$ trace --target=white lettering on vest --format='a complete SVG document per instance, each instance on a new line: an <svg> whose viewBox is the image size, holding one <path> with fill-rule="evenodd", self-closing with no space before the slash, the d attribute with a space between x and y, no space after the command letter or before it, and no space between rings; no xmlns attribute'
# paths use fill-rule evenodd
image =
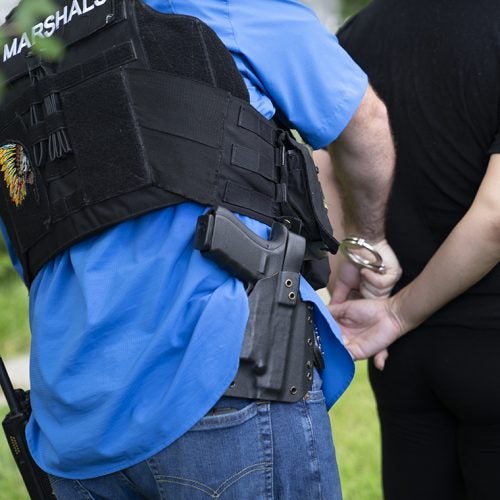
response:
<svg viewBox="0 0 500 500"><path fill-rule="evenodd" d="M45 19L44 24L45 29L44 36L47 37L51 37L54 33L56 28L55 25L55 17L54 15L50 15Z"/></svg>
<svg viewBox="0 0 500 500"><path fill-rule="evenodd" d="M55 16L56 30L67 23L67 6L64 6L63 12L61 15L59 11L55 12ZM61 22L62 20L62 24L60 24Z"/></svg>
<svg viewBox="0 0 500 500"><path fill-rule="evenodd" d="M89 7L87 4L87 0L83 0L82 9L82 13L84 14L89 11L93 9L95 6L94 4Z"/></svg>
<svg viewBox="0 0 500 500"><path fill-rule="evenodd" d="M83 13L82 12L77 0L73 0L73 1L68 18L67 22L69 23L74 15L80 15Z"/></svg>
<svg viewBox="0 0 500 500"><path fill-rule="evenodd" d="M32 27L32 37L31 37L33 44L35 39L37 37L45 38L44 37L43 32L44 26L43 22L38 24Z"/></svg>
<svg viewBox="0 0 500 500"><path fill-rule="evenodd" d="M18 43L17 42L17 38L12 39L12 44L9 49L9 45L7 44L4 45L3 62L4 62L10 58L15 55L17 55L17 47Z"/></svg>
<svg viewBox="0 0 500 500"><path fill-rule="evenodd" d="M21 37L20 42L18 48L17 54L18 54L25 48L30 48L32 45L26 33L23 33Z"/></svg>
<svg viewBox="0 0 500 500"><path fill-rule="evenodd" d="M3 57L3 63L11 58L20 54L23 49L29 48L36 43L36 38L50 37L61 27L69 23L76 16L80 16L94 9L105 4L108 0L94 0L92 4L90 0L73 0L69 12L67 4L61 11L59 10L53 14L48 16L44 21L39 23L32 27L29 37L26 32L19 37L13 38L10 43L4 44Z"/></svg>

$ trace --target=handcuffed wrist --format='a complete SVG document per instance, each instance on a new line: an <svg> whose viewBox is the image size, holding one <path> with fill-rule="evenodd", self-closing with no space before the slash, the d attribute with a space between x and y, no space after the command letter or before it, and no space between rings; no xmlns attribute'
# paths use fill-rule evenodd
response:
<svg viewBox="0 0 500 500"><path fill-rule="evenodd" d="M375 244L370 243L364 238L357 236L349 236L340 241L339 250L342 255L357 266L370 269L381 274L385 273L386 269L382 256L378 251Z"/></svg>

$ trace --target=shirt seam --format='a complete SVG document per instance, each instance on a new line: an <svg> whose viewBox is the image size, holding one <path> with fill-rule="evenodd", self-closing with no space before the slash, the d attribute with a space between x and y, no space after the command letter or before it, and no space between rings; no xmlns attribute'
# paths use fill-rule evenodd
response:
<svg viewBox="0 0 500 500"><path fill-rule="evenodd" d="M240 54L241 52L242 54L240 46L237 40L236 33L231 17L230 0L226 0L226 4L227 18L234 42L235 46Z"/></svg>

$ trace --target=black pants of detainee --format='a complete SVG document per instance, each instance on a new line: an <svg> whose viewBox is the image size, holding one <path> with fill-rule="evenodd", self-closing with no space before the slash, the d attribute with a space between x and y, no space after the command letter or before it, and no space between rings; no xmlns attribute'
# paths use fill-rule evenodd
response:
<svg viewBox="0 0 500 500"><path fill-rule="evenodd" d="M370 363L369 371L371 384L375 394L381 426L384 500L500 500L500 331L475 331L446 327L429 327L416 330L403 337L391 347L385 369L381 372Z"/></svg>

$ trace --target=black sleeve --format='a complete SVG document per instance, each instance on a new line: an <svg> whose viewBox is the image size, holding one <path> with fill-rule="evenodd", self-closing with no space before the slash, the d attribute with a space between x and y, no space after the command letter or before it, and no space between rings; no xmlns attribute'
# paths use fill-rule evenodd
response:
<svg viewBox="0 0 500 500"><path fill-rule="evenodd" d="M495 136L495 137L489 149L489 154L493 154L500 153L500 129Z"/></svg>

